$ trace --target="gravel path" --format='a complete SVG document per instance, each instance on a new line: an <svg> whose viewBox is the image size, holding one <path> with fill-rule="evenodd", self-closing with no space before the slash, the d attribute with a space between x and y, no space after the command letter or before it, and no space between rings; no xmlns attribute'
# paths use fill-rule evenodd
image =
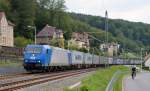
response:
<svg viewBox="0 0 150 91"><path fill-rule="evenodd" d="M149 86L150 78L150 73L148 72L144 72L137 74L137 75L135 79L136 80L132 80L132 78L130 77L126 77L128 78L124 79L123 85L124 87L124 91L150 91L150 84Z"/></svg>
<svg viewBox="0 0 150 91"><path fill-rule="evenodd" d="M64 88L67 88L79 82L85 78L87 76L95 72L88 72L90 73L86 73L75 76L62 79L61 80L53 81L42 84L34 86L19 90L17 91L63 91Z"/></svg>

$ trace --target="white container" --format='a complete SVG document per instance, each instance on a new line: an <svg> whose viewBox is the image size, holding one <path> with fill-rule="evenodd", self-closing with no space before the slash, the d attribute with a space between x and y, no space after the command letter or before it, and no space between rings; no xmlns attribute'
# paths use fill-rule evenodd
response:
<svg viewBox="0 0 150 91"><path fill-rule="evenodd" d="M84 56L83 58L84 54L85 53L74 51L72 51L72 62L73 66L75 64L83 64L84 62Z"/></svg>

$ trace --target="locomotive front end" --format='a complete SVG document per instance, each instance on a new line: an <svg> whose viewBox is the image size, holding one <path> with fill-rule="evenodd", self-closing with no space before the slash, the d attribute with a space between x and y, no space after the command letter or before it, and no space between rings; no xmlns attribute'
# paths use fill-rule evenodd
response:
<svg viewBox="0 0 150 91"><path fill-rule="evenodd" d="M42 46L32 45L30 45L26 47L24 53L24 65L23 63L24 68L28 71L36 70L40 70L42 66L43 58L43 57L42 53L43 55L42 50L43 50Z"/></svg>

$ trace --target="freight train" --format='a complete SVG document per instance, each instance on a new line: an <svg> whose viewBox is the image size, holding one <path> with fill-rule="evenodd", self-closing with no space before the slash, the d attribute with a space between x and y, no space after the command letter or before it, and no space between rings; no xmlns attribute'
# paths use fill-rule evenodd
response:
<svg viewBox="0 0 150 91"><path fill-rule="evenodd" d="M77 51L67 50L60 48L54 47L47 45L27 45L24 52L24 63L23 65L26 70L30 72L37 71L51 71L63 69L83 68L96 67L103 65L110 64L110 65L120 63L120 64L124 62L120 60L118 60L114 61L113 58L102 57L102 56L90 54L91 53L85 53Z"/></svg>

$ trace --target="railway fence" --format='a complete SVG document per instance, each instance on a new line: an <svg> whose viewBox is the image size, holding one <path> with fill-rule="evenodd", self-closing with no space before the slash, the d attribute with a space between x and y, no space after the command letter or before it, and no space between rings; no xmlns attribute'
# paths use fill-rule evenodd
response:
<svg viewBox="0 0 150 91"><path fill-rule="evenodd" d="M16 63L24 61L23 60L23 52L24 48L12 47L0 46L0 64L7 63Z"/></svg>
<svg viewBox="0 0 150 91"><path fill-rule="evenodd" d="M0 46L0 56L4 55L5 57L5 55L12 56L16 56L16 57L24 55L23 54L24 48L16 47L10 47L4 46Z"/></svg>
<svg viewBox="0 0 150 91"><path fill-rule="evenodd" d="M23 58L21 57L17 57L5 56L0 56L0 64L7 63L16 63L24 61L23 60Z"/></svg>

